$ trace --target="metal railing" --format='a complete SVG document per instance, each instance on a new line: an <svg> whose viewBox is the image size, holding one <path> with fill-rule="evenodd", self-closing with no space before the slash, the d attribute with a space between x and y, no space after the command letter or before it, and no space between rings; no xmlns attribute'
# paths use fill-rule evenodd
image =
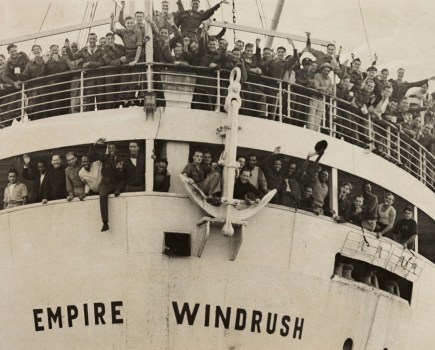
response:
<svg viewBox="0 0 435 350"><path fill-rule="evenodd" d="M142 105L144 93L151 91L156 95L157 107L161 106L198 109L213 111L222 111L227 92L229 71L201 67L145 63L134 66L103 67L98 69L73 71L25 81L19 90L12 87L0 91L0 127L9 127L13 122L28 119L33 120L71 113L117 108L133 104ZM431 152L405 132L388 121L378 120L369 114L363 116L359 110L347 102L306 87L271 78L259 76L251 77L242 84L241 96L243 101L240 113L248 116L266 118L274 121L286 123L324 133L374 152L403 168L431 189L435 191L435 157Z"/></svg>

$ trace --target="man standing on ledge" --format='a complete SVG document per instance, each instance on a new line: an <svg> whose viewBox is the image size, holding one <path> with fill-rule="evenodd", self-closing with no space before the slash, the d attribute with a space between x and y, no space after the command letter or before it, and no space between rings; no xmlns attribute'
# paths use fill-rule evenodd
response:
<svg viewBox="0 0 435 350"><path fill-rule="evenodd" d="M90 152L94 158L100 160L102 163L102 177L99 189L100 201L100 209L103 225L101 231L102 232L109 230L108 219L108 195L113 193L117 197L120 195L121 191L124 187L125 180L124 171L124 162L118 155L117 145L113 142L109 142L107 145L107 154L99 154L93 150L95 145L104 145L105 141L105 138L100 138L91 147Z"/></svg>

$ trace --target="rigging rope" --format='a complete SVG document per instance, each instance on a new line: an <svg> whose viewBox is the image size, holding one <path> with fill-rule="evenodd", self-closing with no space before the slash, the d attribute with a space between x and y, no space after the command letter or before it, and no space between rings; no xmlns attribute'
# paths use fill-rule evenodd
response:
<svg viewBox="0 0 435 350"><path fill-rule="evenodd" d="M233 24L236 24L236 13L235 0L232 0L232 6ZM234 43L237 41L236 38L236 33L235 29L233 29Z"/></svg>
<svg viewBox="0 0 435 350"><path fill-rule="evenodd" d="M361 5L360 0L357 0L358 2L359 7L362 20L364 30L367 44L370 56L371 63L373 60L370 46L367 32L364 19L363 13Z"/></svg>
<svg viewBox="0 0 435 350"><path fill-rule="evenodd" d="M94 2L95 8L94 6L94 11L95 12L91 13L90 21L92 22L94 19L98 5L98 1ZM91 31L92 27L89 27L88 31L88 35L87 37L88 37ZM87 42L87 38L86 38L86 42Z"/></svg>
<svg viewBox="0 0 435 350"><path fill-rule="evenodd" d="M40 33L42 29L48 14L51 6L51 1L48 7L45 15L42 22L40 27L38 33ZM34 41L34 45L36 43L38 38L37 37Z"/></svg>
<svg viewBox="0 0 435 350"><path fill-rule="evenodd" d="M86 22L85 21L89 6L89 1L88 1L85 8L81 22L82 23ZM81 43L80 42L82 31L82 29L81 28L78 32L76 40L77 44Z"/></svg>

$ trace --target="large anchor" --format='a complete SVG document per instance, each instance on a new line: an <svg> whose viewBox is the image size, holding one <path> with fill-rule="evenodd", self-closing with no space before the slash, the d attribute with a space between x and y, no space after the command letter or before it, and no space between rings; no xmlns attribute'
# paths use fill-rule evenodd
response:
<svg viewBox="0 0 435 350"><path fill-rule="evenodd" d="M236 67L230 72L228 94L225 101L225 110L227 113L227 118L221 130L225 137L225 150L221 158L224 167L223 172L223 185L222 202L221 206L217 207L207 203L206 198L200 189L194 184L189 183L188 178L181 174L180 176L184 183L189 197L207 213L210 217L204 217L198 222L198 226L204 224L208 225L203 236L203 243L198 254L200 257L208 236L210 223L219 225L223 225L222 232L225 236L231 237L233 242L235 242L232 250L231 259L234 260L243 239L244 228L247 224L246 220L257 213L268 204L275 194L277 190L272 190L265 195L259 203L246 206L239 200L233 199L234 188L237 164L236 159L237 154L238 118L241 105L241 99L240 95L241 87L240 81L241 73L240 69ZM240 237L232 237L235 233L234 226Z"/></svg>

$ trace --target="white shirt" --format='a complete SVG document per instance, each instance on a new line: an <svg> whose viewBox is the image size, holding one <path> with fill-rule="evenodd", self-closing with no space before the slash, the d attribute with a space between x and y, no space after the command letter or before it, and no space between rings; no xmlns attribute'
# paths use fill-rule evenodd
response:
<svg viewBox="0 0 435 350"><path fill-rule="evenodd" d="M86 171L83 167L80 170L78 174L80 178L85 184L85 193L89 193L90 190L95 193L99 193L99 186L101 182L102 176L101 172L102 170L102 162L98 160L99 161L92 162L90 167L90 171Z"/></svg>

